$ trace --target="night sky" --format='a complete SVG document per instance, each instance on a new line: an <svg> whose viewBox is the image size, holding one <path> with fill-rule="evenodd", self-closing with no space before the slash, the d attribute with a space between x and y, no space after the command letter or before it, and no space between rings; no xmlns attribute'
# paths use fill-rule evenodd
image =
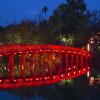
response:
<svg viewBox="0 0 100 100"><path fill-rule="evenodd" d="M19 21L27 19L38 20L39 18L39 14L41 13L41 9L45 6L47 6L49 10L47 14L47 17L49 17L52 13L55 8L57 8L58 5L62 3L66 2L66 0L0 0L0 25L3 25L4 26L14 22L16 20L17 22L21 22ZM99 10L100 10L100 0L85 0L86 4L87 4L87 8L91 11L96 10L94 9Z"/></svg>

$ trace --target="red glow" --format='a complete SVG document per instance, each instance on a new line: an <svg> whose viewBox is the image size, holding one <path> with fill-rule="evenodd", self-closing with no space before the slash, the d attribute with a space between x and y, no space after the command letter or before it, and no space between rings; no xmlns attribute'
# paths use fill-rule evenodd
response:
<svg viewBox="0 0 100 100"><path fill-rule="evenodd" d="M41 85L50 84L61 81L63 79L67 79L74 78L86 73L90 68L90 64L88 60L88 58L91 58L91 55L86 51L78 48L72 47L61 46L53 45L8 45L4 46L1 46L0 49L0 56L2 59L2 56L6 56L9 58L8 61L8 65L7 70L9 70L8 75L10 76L3 78L0 75L0 88L17 88L23 86L27 86L25 87L32 86L37 86ZM20 55L19 62L21 63L19 63L21 74L17 79L14 75L15 60L14 62L14 56L18 56L16 55ZM29 56L29 74L30 72L29 76L26 75L27 61L26 63L27 55ZM38 69L40 72L41 68L41 64L42 66L42 70L38 75L37 73ZM59 61L58 66L56 63L57 58ZM83 60L83 56L86 60L86 61ZM81 56L81 58L79 61L79 56ZM75 57L77 59L74 59L74 55ZM70 58L69 56L68 54L70 54ZM36 56L38 55L39 57ZM70 65L69 63L70 61ZM79 66L80 65L82 66Z"/></svg>

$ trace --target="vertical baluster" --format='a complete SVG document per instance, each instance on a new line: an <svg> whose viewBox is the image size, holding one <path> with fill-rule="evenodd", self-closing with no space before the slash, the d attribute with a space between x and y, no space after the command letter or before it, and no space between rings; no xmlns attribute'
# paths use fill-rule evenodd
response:
<svg viewBox="0 0 100 100"><path fill-rule="evenodd" d="M22 54L20 62L21 71L21 75L22 77L26 77L26 55L24 54Z"/></svg>
<svg viewBox="0 0 100 100"><path fill-rule="evenodd" d="M0 70L0 79L2 76L2 70ZM2 60L2 55L0 55L0 62L2 61L1 58Z"/></svg>
<svg viewBox="0 0 100 100"><path fill-rule="evenodd" d="M81 55L81 68L83 68L83 57L85 56Z"/></svg>
<svg viewBox="0 0 100 100"><path fill-rule="evenodd" d="M53 66L50 66L50 64L52 60L52 52L50 52L49 54L48 65L50 74L52 77L52 70L53 72L52 68L49 68ZM53 65L53 64L52 63L52 65Z"/></svg>
<svg viewBox="0 0 100 100"><path fill-rule="evenodd" d="M78 55L80 54L76 53L76 69L78 69L79 64Z"/></svg>
<svg viewBox="0 0 100 100"><path fill-rule="evenodd" d="M10 59L11 57L9 55L8 64L7 68L9 77L10 77Z"/></svg>
<svg viewBox="0 0 100 100"><path fill-rule="evenodd" d="M8 66L9 73L8 71L9 75L9 76L12 80L14 76L14 65L13 54L12 53L9 57Z"/></svg>
<svg viewBox="0 0 100 100"><path fill-rule="evenodd" d="M48 62L47 60L48 64L49 74L52 75L52 71L50 67L50 62L51 58L50 60L51 56L51 51L48 56Z"/></svg>
<svg viewBox="0 0 100 100"><path fill-rule="evenodd" d="M38 69L40 72L41 68L41 53L39 53L38 62Z"/></svg>
<svg viewBox="0 0 100 100"><path fill-rule="evenodd" d="M22 68L23 58L21 54L20 63L21 73L21 77L23 77L23 66Z"/></svg>
<svg viewBox="0 0 100 100"><path fill-rule="evenodd" d="M30 67L30 76L32 76L32 63L33 65L32 61L33 55L31 53L29 65Z"/></svg>
<svg viewBox="0 0 100 100"><path fill-rule="evenodd" d="M34 51L34 77L36 74L36 53Z"/></svg>
<svg viewBox="0 0 100 100"><path fill-rule="evenodd" d="M52 54L54 54L54 51L51 52L51 56L52 66L52 73L55 72L55 54L53 57Z"/></svg>
<svg viewBox="0 0 100 100"><path fill-rule="evenodd" d="M14 78L14 55L12 55L11 58L12 65L11 66L12 72L11 70L12 74L11 72L11 77Z"/></svg>
<svg viewBox="0 0 100 100"><path fill-rule="evenodd" d="M42 67L42 73L41 73L43 77L44 75L44 53L42 51L42 58L43 66L42 64L43 69Z"/></svg>
<svg viewBox="0 0 100 100"><path fill-rule="evenodd" d="M89 57L89 62L88 67L90 67L91 66L92 58L90 54Z"/></svg>
<svg viewBox="0 0 100 100"><path fill-rule="evenodd" d="M88 65L88 56L86 54L86 66L85 67L89 66Z"/></svg>
<svg viewBox="0 0 100 100"><path fill-rule="evenodd" d="M46 65L45 56L45 52L42 53L43 57L43 70L42 75L44 76L46 69Z"/></svg>
<svg viewBox="0 0 100 100"><path fill-rule="evenodd" d="M74 70L73 59L73 57L74 55L72 51L71 56L71 66L72 72Z"/></svg>
<svg viewBox="0 0 100 100"><path fill-rule="evenodd" d="M23 70L24 68L23 73L23 77L26 77L26 55L24 53L23 58Z"/></svg>
<svg viewBox="0 0 100 100"><path fill-rule="evenodd" d="M59 55L60 59L60 63L59 74L62 72L62 52L60 52Z"/></svg>
<svg viewBox="0 0 100 100"><path fill-rule="evenodd" d="M77 67L76 65L76 61L77 57L76 52L72 53L74 54L73 57L73 65L75 71Z"/></svg>
<svg viewBox="0 0 100 100"><path fill-rule="evenodd" d="M66 52L66 69L65 74L68 70L68 52Z"/></svg>

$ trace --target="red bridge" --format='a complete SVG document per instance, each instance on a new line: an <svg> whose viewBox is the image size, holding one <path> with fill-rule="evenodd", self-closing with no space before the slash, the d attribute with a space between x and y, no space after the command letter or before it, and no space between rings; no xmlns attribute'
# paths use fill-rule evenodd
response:
<svg viewBox="0 0 100 100"><path fill-rule="evenodd" d="M0 49L0 88L15 88L25 86L37 86L42 85L49 84L61 81L61 80L66 79L74 78L86 73L90 68L91 57L90 53L84 50L78 48L72 47L61 46L51 45L9 45L5 46L1 46Z"/></svg>

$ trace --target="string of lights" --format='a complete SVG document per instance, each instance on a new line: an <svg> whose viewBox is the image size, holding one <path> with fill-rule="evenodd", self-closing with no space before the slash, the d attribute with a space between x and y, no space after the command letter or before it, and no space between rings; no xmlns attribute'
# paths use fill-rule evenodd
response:
<svg viewBox="0 0 100 100"><path fill-rule="evenodd" d="M4 74L3 69L1 66L0 77L0 88L16 88L24 86L37 86L41 85L50 84L57 82L59 82L62 80L67 79L74 78L86 73L88 71L89 71L91 64L91 55L88 51L73 47L62 46L54 45L4 45L0 47L0 61L2 62L6 60L3 58L6 58L8 63L4 66L5 71L6 69L6 74L4 77L3 72ZM16 65L16 61L18 60L18 62ZM2 74L1 72L2 70Z"/></svg>

